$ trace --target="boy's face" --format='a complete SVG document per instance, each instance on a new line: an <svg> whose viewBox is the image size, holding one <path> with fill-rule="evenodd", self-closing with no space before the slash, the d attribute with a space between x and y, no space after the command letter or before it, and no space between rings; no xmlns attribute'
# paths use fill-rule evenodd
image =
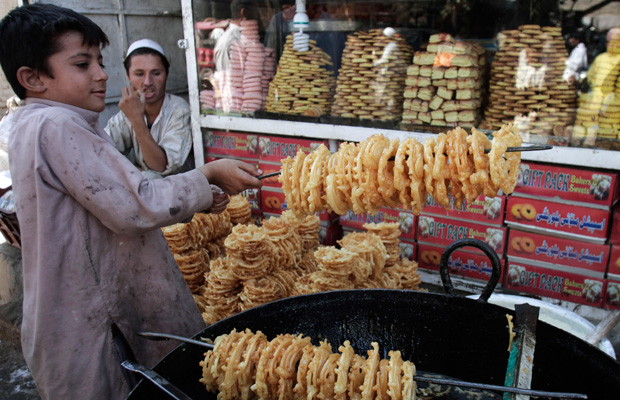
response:
<svg viewBox="0 0 620 400"><path fill-rule="evenodd" d="M40 78L46 89L39 97L71 105L92 111L100 112L105 109L106 87L108 76L103 68L101 52L99 46L91 46L84 44L82 34L75 32L70 32L61 36L58 40L61 50L50 56L48 61L51 78L41 74Z"/></svg>
<svg viewBox="0 0 620 400"><path fill-rule="evenodd" d="M163 101L165 95L167 76L165 68L159 56L151 54L142 54L132 56L128 72L128 77L130 82L134 89L145 93L145 101L148 105Z"/></svg>

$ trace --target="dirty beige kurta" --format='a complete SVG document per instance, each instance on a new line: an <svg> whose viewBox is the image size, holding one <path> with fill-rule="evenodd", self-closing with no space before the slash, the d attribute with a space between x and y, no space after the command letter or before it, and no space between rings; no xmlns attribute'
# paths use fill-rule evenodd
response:
<svg viewBox="0 0 620 400"><path fill-rule="evenodd" d="M15 115L14 130L9 140L10 162L14 193L21 232L23 264L24 294L22 341L24 356L44 399L119 399L129 391L113 352L110 328L114 322L128 340L139 362L150 368L176 344L171 342L153 342L137 337L134 332L147 331L192 335L205 327L198 310L159 228L178 222L211 205L212 197L207 179L197 170L161 179L149 181L117 150L110 138L98 124L98 113L49 101L30 100Z"/></svg>

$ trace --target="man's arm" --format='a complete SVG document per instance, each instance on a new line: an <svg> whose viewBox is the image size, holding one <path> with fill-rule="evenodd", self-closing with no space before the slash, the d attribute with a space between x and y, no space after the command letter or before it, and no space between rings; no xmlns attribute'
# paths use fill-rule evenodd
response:
<svg viewBox="0 0 620 400"><path fill-rule="evenodd" d="M144 161L149 169L159 172L163 172L166 168L167 164L167 159L165 151L161 149L152 136L144 118L145 112L144 94L140 94L139 98L131 86L122 88L122 97L119 103L119 107L131 123L138 141Z"/></svg>

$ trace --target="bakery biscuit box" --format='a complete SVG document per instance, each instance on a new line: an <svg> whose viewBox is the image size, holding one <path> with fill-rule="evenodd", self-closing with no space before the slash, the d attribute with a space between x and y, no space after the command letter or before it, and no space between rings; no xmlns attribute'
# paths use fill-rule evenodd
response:
<svg viewBox="0 0 620 400"><path fill-rule="evenodd" d="M235 132L213 131L207 132L205 143L205 154L211 156L224 156L242 159L258 160L259 156L259 135L253 134Z"/></svg>
<svg viewBox="0 0 620 400"><path fill-rule="evenodd" d="M606 283L605 279L571 272L561 268L553 268L552 263L545 267L515 260L509 258L504 278L504 288L522 292L597 307L602 307Z"/></svg>
<svg viewBox="0 0 620 400"><path fill-rule="evenodd" d="M466 220L491 225L502 226L504 222L504 215L506 207L506 196L497 196L492 198L482 195L470 203L465 200L460 208L455 208L453 202L452 196L450 196L451 206L448 210L437 203L433 197L427 194L427 203L420 214L427 215L434 215L448 217L453 219Z"/></svg>
<svg viewBox="0 0 620 400"><path fill-rule="evenodd" d="M547 200L521 197L510 195L508 199L506 213L506 223L509 227L538 232L585 241L602 244L606 241L610 224L611 213L609 209L603 209L564 204Z"/></svg>
<svg viewBox="0 0 620 400"><path fill-rule="evenodd" d="M579 168L571 168L528 162L521 162L516 186L512 196L533 197L548 197L562 200L563 202L591 207L607 208L611 206L617 201L620 194L620 187L617 173Z"/></svg>
<svg viewBox="0 0 620 400"><path fill-rule="evenodd" d="M327 140L315 140L262 135L257 138L257 155L261 162L270 162L280 165L282 159L289 157L294 158L299 149L307 154L317 149L322 143L329 147L329 144Z"/></svg>
<svg viewBox="0 0 620 400"><path fill-rule="evenodd" d="M610 309L620 309L620 246L616 245L611 246L611 253L609 261L607 277L607 284L605 296L605 302L604 307Z"/></svg>
<svg viewBox="0 0 620 400"><path fill-rule="evenodd" d="M460 239L479 239L487 244L500 255L504 254L507 232L507 228L500 226L491 226L484 224L468 221L453 219L446 217L426 215L420 215L418 218L418 225L416 237L419 245L426 243L443 246L447 246ZM481 253L481 250L472 247L470 251Z"/></svg>
<svg viewBox="0 0 620 400"><path fill-rule="evenodd" d="M474 252L470 252L468 247L463 247L453 252L448 259L448 267L451 275L487 282L491 277L493 268L490 259L484 254ZM418 252L417 259L419 268L435 271L439 271L441 257L445 250L446 246L439 246L427 243L418 243ZM505 269L505 259L500 257L500 284L503 280L503 273Z"/></svg>

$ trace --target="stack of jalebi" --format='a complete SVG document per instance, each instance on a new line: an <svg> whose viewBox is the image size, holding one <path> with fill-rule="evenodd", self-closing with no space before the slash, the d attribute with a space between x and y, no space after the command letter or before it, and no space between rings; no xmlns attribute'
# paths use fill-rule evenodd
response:
<svg viewBox="0 0 620 400"><path fill-rule="evenodd" d="M226 237L231 231L231 225L229 213L225 211L220 214L212 214L196 213L188 224L178 223L161 229L188 286L192 292L196 293L204 282L204 274L209 271L209 262L219 256L221 252L220 247L217 243L220 238Z"/></svg>
<svg viewBox="0 0 620 400"><path fill-rule="evenodd" d="M392 266L398 263L400 259L400 242L399 237L401 233L399 227L400 226L398 222L383 222L381 223L369 223L363 224L363 227L373 234L380 238L386 250L386 255L385 266L388 267Z"/></svg>
<svg viewBox="0 0 620 400"><path fill-rule="evenodd" d="M390 140L382 135L373 135L357 144L342 143L338 151L332 154L323 144L309 154L299 150L294 158L283 159L279 178L286 198L287 207L300 217L326 210L342 215L352 209L355 214L375 214L383 206L411 209L417 216L426 204L427 193L446 208L450 207L450 194L453 198L455 206L460 207L464 199L472 202L481 194L494 198L500 188L506 194L510 194L516 184L521 156L521 152L507 152L507 148L520 146L522 142L521 136L510 124L495 132L492 142L473 127L471 135L459 127L428 139L422 145L416 138L396 139ZM484 149L491 149L488 155Z"/></svg>
<svg viewBox="0 0 620 400"><path fill-rule="evenodd" d="M251 207L248 199L241 195L235 195L230 197L230 201L227 206L227 210L230 215L230 219L233 225L240 224L247 224L251 222Z"/></svg>
<svg viewBox="0 0 620 400"><path fill-rule="evenodd" d="M416 368L412 362L403 360L400 351L388 351L389 359L382 359L378 343L372 342L366 357L357 355L348 340L338 347L339 353L334 353L327 339L314 346L309 338L302 335L281 334L269 341L261 331L254 333L247 329L243 332L233 332L216 337L213 349L205 353L205 359L200 362L203 376L200 380L209 392L218 392L218 400L230 400L235 399L248 400L257 398L267 400L277 399L286 400L350 399L367 400L375 399L392 400L409 400L415 397L416 385L414 379Z"/></svg>

